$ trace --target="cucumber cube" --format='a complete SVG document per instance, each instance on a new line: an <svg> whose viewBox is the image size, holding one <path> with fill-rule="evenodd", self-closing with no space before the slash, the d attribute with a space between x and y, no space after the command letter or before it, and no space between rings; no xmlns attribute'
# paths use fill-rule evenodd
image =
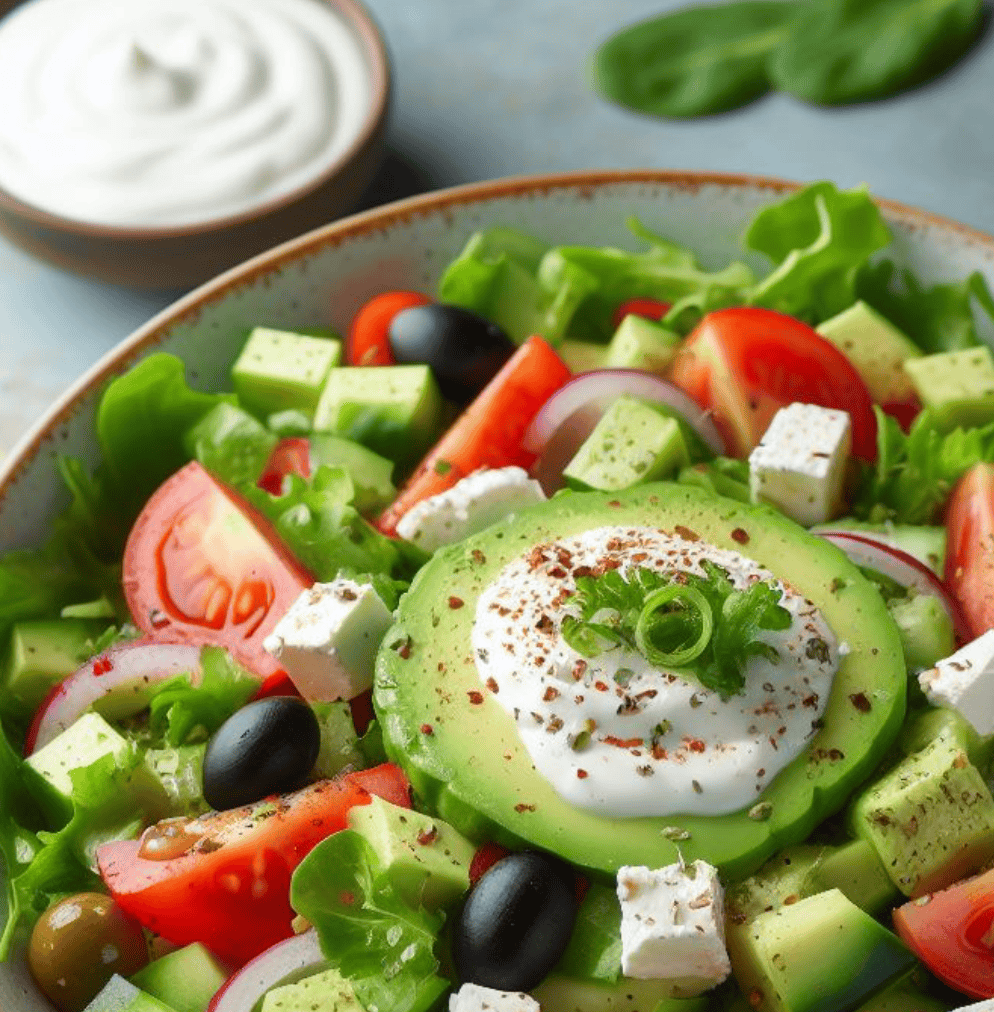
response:
<svg viewBox="0 0 994 1012"><path fill-rule="evenodd" d="M312 415L329 372L341 361L342 345L338 338L314 336L256 326L251 333L239 357L232 368L233 384L241 402L252 411L261 416L288 409L297 409Z"/></svg>

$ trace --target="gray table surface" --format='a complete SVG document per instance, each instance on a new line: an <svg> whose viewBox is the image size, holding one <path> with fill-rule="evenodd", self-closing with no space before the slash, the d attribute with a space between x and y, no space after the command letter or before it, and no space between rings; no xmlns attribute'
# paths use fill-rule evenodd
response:
<svg viewBox="0 0 994 1012"><path fill-rule="evenodd" d="M865 181L876 194L931 210L994 234L994 32L989 32L962 63L935 82L895 99L850 108L820 109L774 94L740 111L705 119L666 122L631 113L599 99L589 86L588 61L597 44L623 25L684 4L675 0L365 0L385 34L394 64L395 101L388 136L388 158L362 206L370 206L425 190L506 175L587 168L645 167L754 173L803 180L829 178L846 187ZM180 294L129 290L80 278L38 262L0 238L0 456L7 451L56 396L101 355Z"/></svg>

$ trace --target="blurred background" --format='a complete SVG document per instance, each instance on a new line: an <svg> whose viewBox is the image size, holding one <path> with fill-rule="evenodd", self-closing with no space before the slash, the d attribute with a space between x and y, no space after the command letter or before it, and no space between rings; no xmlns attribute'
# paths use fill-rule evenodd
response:
<svg viewBox="0 0 994 1012"><path fill-rule="evenodd" d="M989 233L994 231L994 42L989 29L964 60L936 80L898 97L848 108L816 108L784 95L769 95L739 111L686 121L653 119L610 104L592 91L589 66L596 47L625 25L684 5L679 0L365 0L385 37L393 68L393 97L384 163L359 206L369 207L432 189L503 176L587 168L642 167L748 173L805 181L827 178L846 188L865 181L875 194L926 209ZM0 454L5 453L63 389L106 351L182 293L137 291L77 277L35 260L0 237Z"/></svg>

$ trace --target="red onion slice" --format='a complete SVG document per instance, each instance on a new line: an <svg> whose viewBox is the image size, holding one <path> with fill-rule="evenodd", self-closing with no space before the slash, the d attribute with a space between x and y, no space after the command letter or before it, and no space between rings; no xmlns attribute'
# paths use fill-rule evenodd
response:
<svg viewBox="0 0 994 1012"><path fill-rule="evenodd" d="M973 638L961 609L943 582L931 569L909 554L869 537L844 531L820 530L818 535L841 549L856 565L868 568L880 573L907 588L914 588L920 593L933 595L939 599L952 621L957 640L962 645Z"/></svg>
<svg viewBox="0 0 994 1012"><path fill-rule="evenodd" d="M137 642L116 647L93 658L53 688L39 708L26 737L24 752L26 756L43 747L74 723L82 714L91 709L110 719L117 719L137 713L148 704L151 687L182 674L189 674L196 685L201 676L200 647L186 644L164 644L148 642Z"/></svg>
<svg viewBox="0 0 994 1012"><path fill-rule="evenodd" d="M311 929L301 934L274 945L262 952L229 978L209 1003L207 1012L247 1012L255 1007L266 992L283 982L290 982L301 977L306 970L320 971L325 962L315 931Z"/></svg>
<svg viewBox="0 0 994 1012"><path fill-rule="evenodd" d="M717 455L727 454L726 444L708 414L687 394L665 379L650 373L634 369L602 369L581 374L568 382L549 398L532 421L523 438L522 446L530 452L540 455L555 432L568 420L574 418L581 409L588 409L599 417L614 400L625 394L667 405L679 413Z"/></svg>

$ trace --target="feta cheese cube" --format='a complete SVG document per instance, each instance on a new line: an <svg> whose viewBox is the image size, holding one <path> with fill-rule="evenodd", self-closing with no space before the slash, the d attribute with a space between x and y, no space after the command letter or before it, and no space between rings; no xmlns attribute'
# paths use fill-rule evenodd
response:
<svg viewBox="0 0 994 1012"><path fill-rule="evenodd" d="M952 655L938 662L935 667L919 672L919 683L930 703L938 707L946 707L958 711L983 737L994 733L994 628L973 640Z"/></svg>
<svg viewBox="0 0 994 1012"><path fill-rule="evenodd" d="M540 1012L540 1007L537 1001L527 994L520 992L511 992L501 991L470 983L465 983L449 997L449 1012Z"/></svg>
<svg viewBox="0 0 994 1012"><path fill-rule="evenodd" d="M494 469L480 469L460 480L451 489L418 503L401 518L396 529L400 536L431 552L482 530L516 510L546 500L541 485L518 466Z"/></svg>
<svg viewBox="0 0 994 1012"><path fill-rule="evenodd" d="M626 976L643 979L673 980L673 996L690 997L715 987L730 974L730 964L724 941L724 896L716 868L699 860L690 864L678 863L658 869L624 866L617 872L617 892L621 905L622 971Z"/></svg>
<svg viewBox="0 0 994 1012"><path fill-rule="evenodd" d="M771 504L802 525L807 526L826 522L834 516L842 502L846 466L851 450L851 423L848 413L815 405L795 403L779 410L759 443L749 456L751 499Z"/></svg>
<svg viewBox="0 0 994 1012"><path fill-rule="evenodd" d="M372 687L375 656L381 641L392 622L392 615L372 586L347 579L337 579L329 583L318 583L302 593L264 641L264 647L280 661L302 696L310 702L331 702L350 699Z"/></svg>

